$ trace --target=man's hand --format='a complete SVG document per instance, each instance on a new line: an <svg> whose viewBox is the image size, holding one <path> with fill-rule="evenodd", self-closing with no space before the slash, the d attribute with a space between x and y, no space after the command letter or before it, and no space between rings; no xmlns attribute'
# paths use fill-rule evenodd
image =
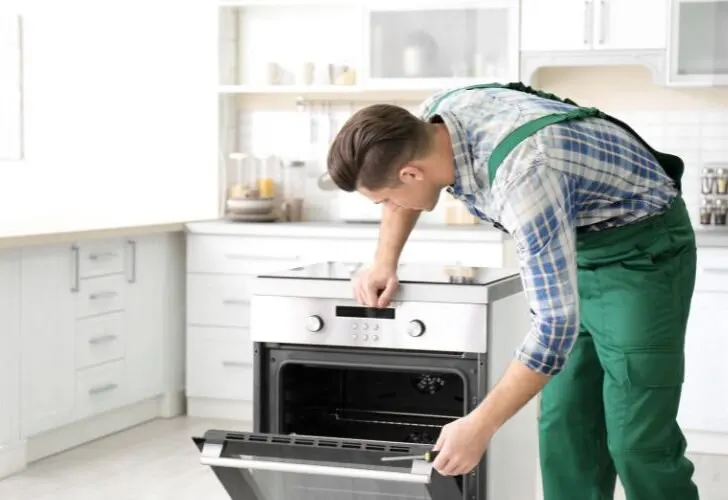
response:
<svg viewBox="0 0 728 500"><path fill-rule="evenodd" d="M486 420L480 417L477 410L444 426L441 431L439 438L433 449L440 452L432 465L441 474L447 476L455 476L469 473L477 466L496 431L487 426Z"/></svg>
<svg viewBox="0 0 728 500"><path fill-rule="evenodd" d="M440 451L433 464L434 468L443 475L460 475L468 473L476 467L496 431L540 391L551 378L532 371L519 361L514 360L510 364L501 380L475 410L469 414L444 426L433 450Z"/></svg>
<svg viewBox="0 0 728 500"><path fill-rule="evenodd" d="M363 271L356 276L353 283L354 289L354 295L357 302L365 306L382 308L388 306L399 285L395 266L379 264L375 263L372 267Z"/></svg>

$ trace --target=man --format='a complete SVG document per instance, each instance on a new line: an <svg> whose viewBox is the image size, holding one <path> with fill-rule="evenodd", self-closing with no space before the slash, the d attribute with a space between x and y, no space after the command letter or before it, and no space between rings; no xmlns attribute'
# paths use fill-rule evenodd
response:
<svg viewBox="0 0 728 500"><path fill-rule="evenodd" d="M683 166L680 158L655 151L625 124L592 108L581 108L573 103L519 84L474 86L440 93L424 101L419 118L397 106L378 104L363 109L349 119L330 146L327 171L340 189L360 192L383 207L379 244L372 266L354 280L354 295L362 305L386 307L398 285L396 271L400 253L421 211L434 209L443 187L468 206L472 213L509 233L516 243L524 289L531 308L532 327L501 380L473 412L443 427L435 448L441 451L433 466L444 475L466 474L477 465L494 433L535 395L542 393L539 424L541 464L545 500L612 499L618 474L629 500L698 500L698 491L692 480L693 465L685 456L686 441L676 421L684 373L684 337L696 273L695 236L679 189Z"/></svg>

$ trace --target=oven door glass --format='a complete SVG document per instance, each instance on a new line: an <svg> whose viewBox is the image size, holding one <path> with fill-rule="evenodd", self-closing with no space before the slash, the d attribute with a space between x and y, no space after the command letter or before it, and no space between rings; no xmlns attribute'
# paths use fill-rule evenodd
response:
<svg viewBox="0 0 728 500"><path fill-rule="evenodd" d="M303 436L291 436L211 430L202 438L193 438L201 453L201 463L211 467L232 500L361 500L450 500L461 498L462 494L454 478L439 475L430 464L422 460L410 460L382 463L382 457L393 456L421 455L430 448L422 445L406 445L376 441L348 440Z"/></svg>

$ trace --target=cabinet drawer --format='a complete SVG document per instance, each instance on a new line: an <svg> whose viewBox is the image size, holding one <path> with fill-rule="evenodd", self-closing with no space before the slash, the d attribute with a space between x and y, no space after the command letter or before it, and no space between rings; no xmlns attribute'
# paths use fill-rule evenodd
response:
<svg viewBox="0 0 728 500"><path fill-rule="evenodd" d="M80 289L75 298L76 317L81 318L117 311L124 310L124 297L126 286L126 281L124 276L119 274L88 279L84 279L81 283Z"/></svg>
<svg viewBox="0 0 728 500"><path fill-rule="evenodd" d="M116 361L78 371L76 379L76 415L78 419L108 411L121 407L126 403L126 390L124 376L124 361Z"/></svg>
<svg viewBox="0 0 728 500"><path fill-rule="evenodd" d="M247 346L244 350L245 357L244 361L253 364L253 351L252 342L250 339L250 328L220 327L188 326L187 331L188 342L196 343L199 342L208 342L219 343L232 342L245 344Z"/></svg>
<svg viewBox="0 0 728 500"><path fill-rule="evenodd" d="M101 316L82 319L76 322L76 367L80 369L124 358L124 313L120 312Z"/></svg>
<svg viewBox="0 0 728 500"><path fill-rule="evenodd" d="M719 292L728 292L728 250L720 249L699 249L698 252L697 264L696 291Z"/></svg>
<svg viewBox="0 0 728 500"><path fill-rule="evenodd" d="M125 246L123 240L103 240L99 241L84 242L78 246L78 272L80 278L85 278L108 275L118 273L122 273L124 269L124 254Z"/></svg>
<svg viewBox="0 0 728 500"><path fill-rule="evenodd" d="M193 273L246 274L256 274L294 267L298 264L302 254L301 249L298 243L289 238L285 239L267 238L247 238L224 236L214 236L194 235L187 238L187 271Z"/></svg>
<svg viewBox="0 0 728 500"><path fill-rule="evenodd" d="M252 354L252 343L238 340L218 341L207 341L196 338L188 340L187 363L186 371L187 375L186 393L188 397L192 397L246 401L253 401L253 367L250 361Z"/></svg>
<svg viewBox="0 0 728 500"><path fill-rule="evenodd" d="M251 277L233 275L229 276L221 275L202 275L188 274L187 279L187 322L194 325L229 326L245 327L249 326L250 292Z"/></svg>

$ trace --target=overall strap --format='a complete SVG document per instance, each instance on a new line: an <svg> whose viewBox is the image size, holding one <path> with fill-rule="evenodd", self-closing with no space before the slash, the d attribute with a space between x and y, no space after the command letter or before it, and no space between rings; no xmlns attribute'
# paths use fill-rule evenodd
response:
<svg viewBox="0 0 728 500"><path fill-rule="evenodd" d="M501 141L494 148L488 161L488 172L490 185L492 185L498 169L507 156L523 141L538 131L550 125L565 121L604 116L602 112L595 108L577 108L571 111L555 113L549 114L527 122L517 128L511 132Z"/></svg>

